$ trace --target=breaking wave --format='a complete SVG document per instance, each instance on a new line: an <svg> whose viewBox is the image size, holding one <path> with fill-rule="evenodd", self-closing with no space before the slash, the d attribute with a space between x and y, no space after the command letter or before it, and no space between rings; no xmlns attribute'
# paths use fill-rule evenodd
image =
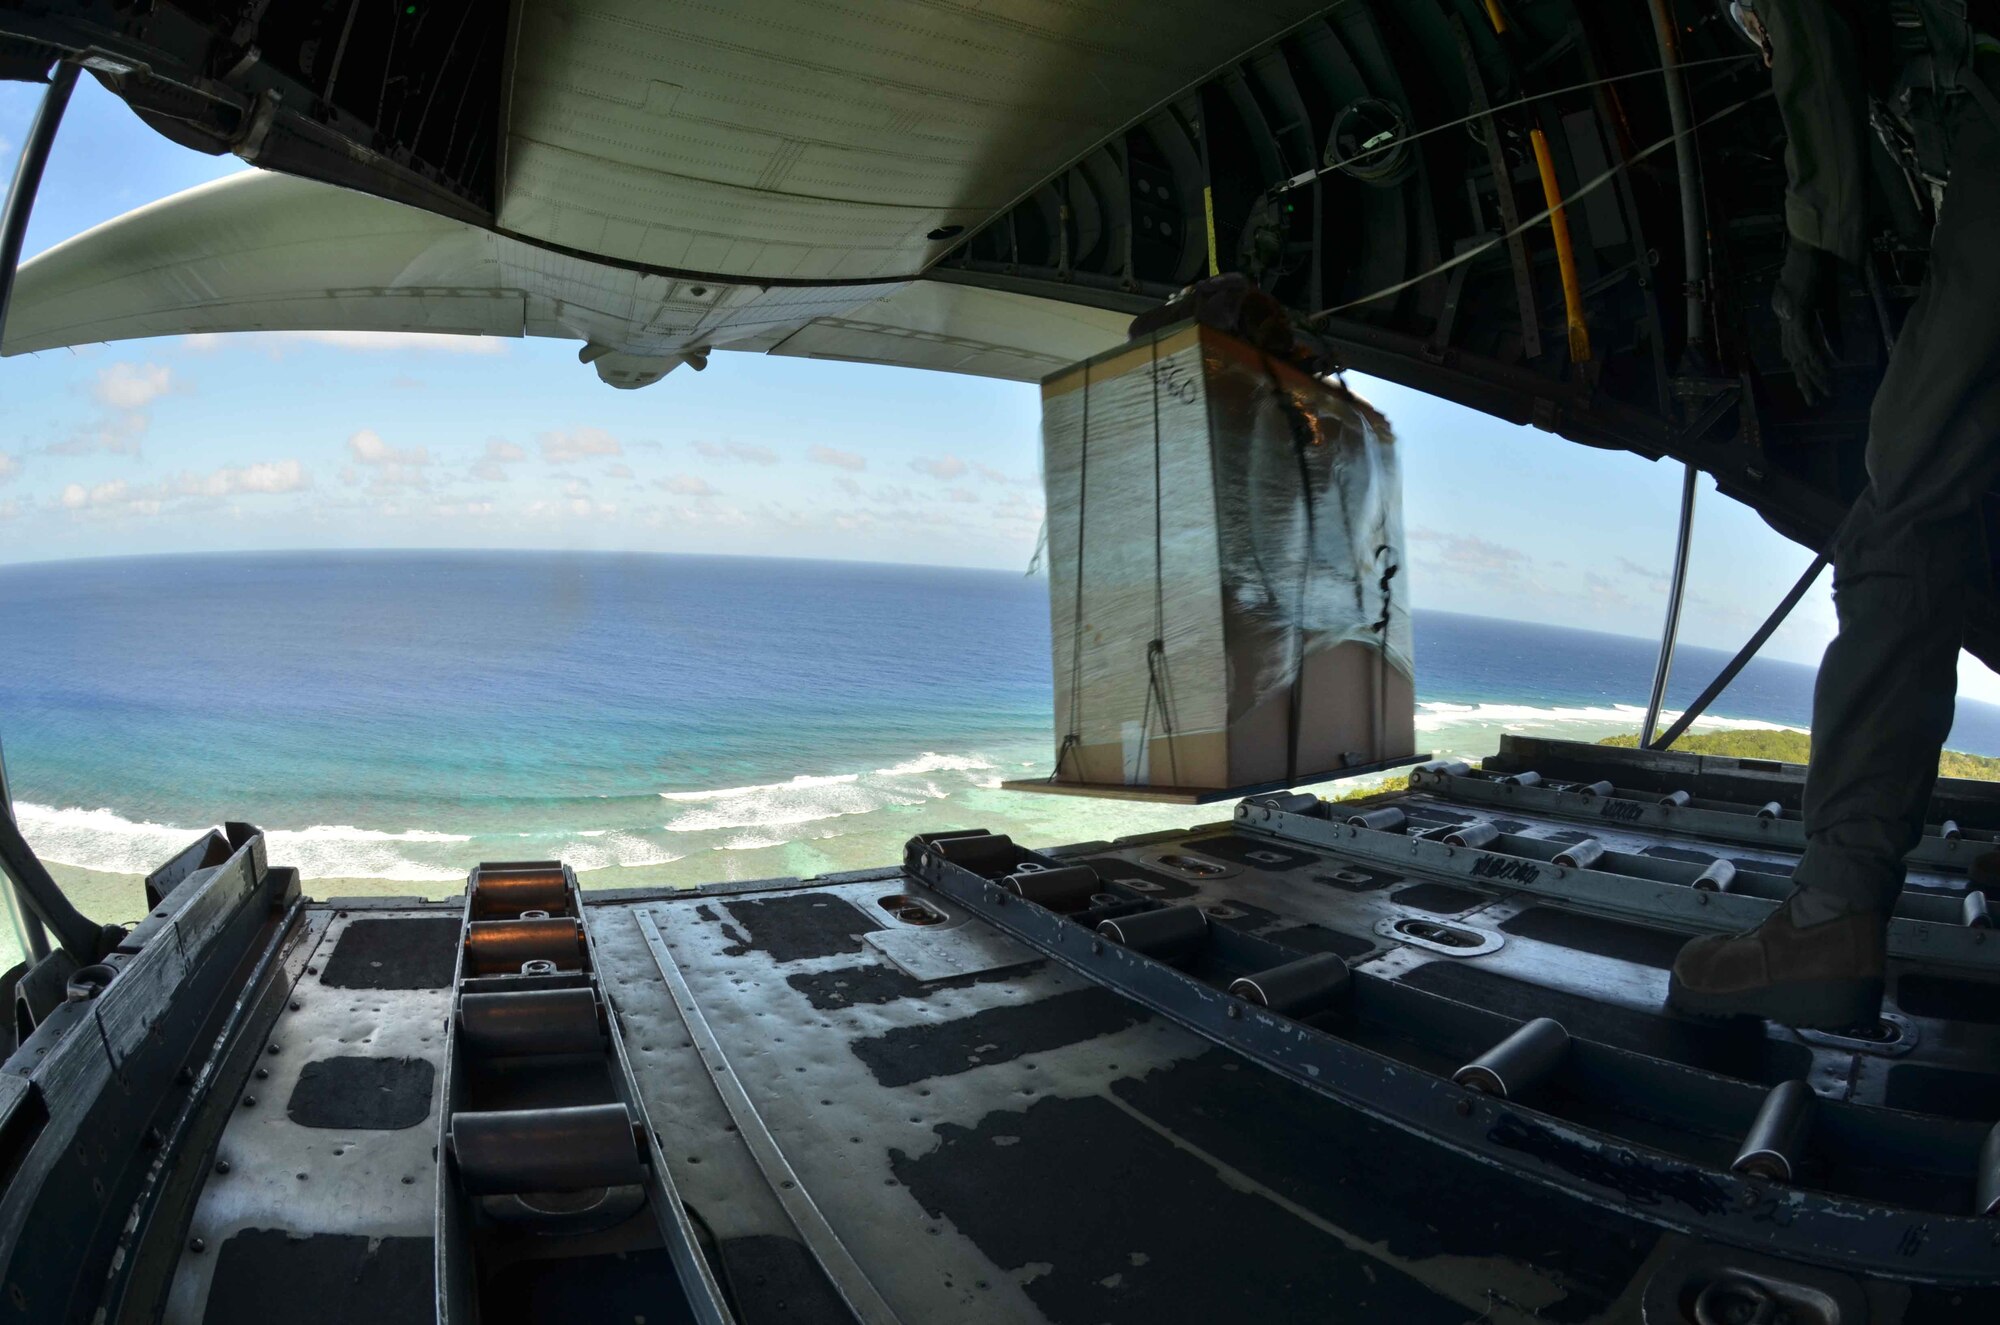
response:
<svg viewBox="0 0 2000 1325"><path fill-rule="evenodd" d="M24 835L44 859L84 869L127 874L148 874L200 836L209 826L180 826L128 819L109 809L57 808L23 801L14 807ZM270 830L266 835L268 853L273 862L297 866L306 877L352 877L414 882L439 882L463 877L466 868L426 863L411 856L406 847L417 844L456 844L472 840L464 835L423 830L389 831L342 825L316 825L296 830Z"/></svg>
<svg viewBox="0 0 2000 1325"><path fill-rule="evenodd" d="M345 825L315 825L304 828L266 830L267 854L272 863L297 867L306 879L368 879L414 883L460 882L478 858L513 858L528 854L559 855L579 871L667 864L683 857L631 833L601 829L546 835L531 853L522 852L518 833L504 846L467 847L474 835L426 830L389 831ZM43 860L102 873L150 874L213 825L183 826L125 818L109 808L58 808L23 801L14 807L23 832Z"/></svg>
<svg viewBox="0 0 2000 1325"><path fill-rule="evenodd" d="M1441 701L1419 702L1415 723L1418 731L1434 732L1456 726L1502 724L1548 726L1611 725L1636 729L1645 716L1643 706L1624 704L1565 707L1541 707L1523 704L1493 703L1464 704ZM1703 716L1695 726L1708 730L1804 730L1769 721ZM1662 721L1670 721L1680 716L1677 710L1663 710Z"/></svg>
<svg viewBox="0 0 2000 1325"><path fill-rule="evenodd" d="M701 850L751 851L847 836L853 829L833 826L831 821L935 803L967 791L994 787L1000 766L980 755L927 753L871 771L795 777L784 782L654 793L629 801L578 803L578 827L524 831L513 821L472 832L361 827L346 823L266 830L270 861L297 867L306 879L365 879L428 884L457 882L480 859L561 858L580 872L669 865ZM157 868L208 829L208 825L181 825L127 817L110 808L55 807L22 801L15 809L24 833L44 860L109 874L142 875ZM670 806L665 822L644 806ZM460 828L465 820L451 816L443 824ZM688 834L714 834L688 841Z"/></svg>
<svg viewBox="0 0 2000 1325"><path fill-rule="evenodd" d="M696 806L670 819L663 827L675 834L754 829L753 835L720 843L717 849L749 849L780 844L785 838L771 840L772 830L790 828L897 807L909 807L947 798L956 791L992 784L986 775L996 766L982 756L929 753L866 773L799 776L787 782L708 790L660 793L663 800ZM962 774L955 787L935 775Z"/></svg>
<svg viewBox="0 0 2000 1325"><path fill-rule="evenodd" d="M1639 730L1644 718L1644 707L1626 704L1570 706L1540 706L1510 703L1461 704L1443 701L1419 702L1415 719L1419 748L1430 750L1440 757L1482 758L1496 751L1500 732L1590 741ZM1755 730L1805 730L1767 721L1704 716L1694 724L1694 731ZM1681 715L1678 710L1665 710L1661 722L1670 723Z"/></svg>

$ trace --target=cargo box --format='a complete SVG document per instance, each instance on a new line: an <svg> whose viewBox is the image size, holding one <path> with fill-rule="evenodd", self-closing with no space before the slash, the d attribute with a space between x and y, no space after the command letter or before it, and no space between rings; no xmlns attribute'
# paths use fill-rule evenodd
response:
<svg viewBox="0 0 2000 1325"><path fill-rule="evenodd" d="M1042 386L1056 729L1049 790L1131 790L1165 799L1206 799L1272 784L1295 785L1409 760L1415 753L1410 616L1396 445L1382 416L1350 393L1212 328L1189 322L1051 375Z"/></svg>

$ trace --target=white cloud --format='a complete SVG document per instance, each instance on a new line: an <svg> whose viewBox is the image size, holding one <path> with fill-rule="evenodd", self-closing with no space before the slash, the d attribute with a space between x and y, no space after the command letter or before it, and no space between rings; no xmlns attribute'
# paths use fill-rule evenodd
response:
<svg viewBox="0 0 2000 1325"><path fill-rule="evenodd" d="M150 421L144 409L174 388L172 373L167 367L149 362L142 364L122 360L99 371L91 388L92 397L106 412L98 421L76 428L67 439L46 448L52 454L73 455L95 453L136 454Z"/></svg>
<svg viewBox="0 0 2000 1325"><path fill-rule="evenodd" d="M708 497L716 495L716 490L702 477L683 473L679 473L668 478L655 481L655 485L674 495L694 497Z"/></svg>
<svg viewBox="0 0 2000 1325"><path fill-rule="evenodd" d="M183 502L249 495L277 495L311 489L312 478L299 458L290 458L235 467L222 467L204 474L186 470L170 479L150 484L133 484L124 479L115 479L89 486L73 482L66 485L56 499L61 508L81 513L153 515L170 502Z"/></svg>
<svg viewBox="0 0 2000 1325"><path fill-rule="evenodd" d="M471 477L490 482L507 482L511 476L504 465L525 459L527 455L525 448L503 439L492 439L487 442L483 455L470 469Z"/></svg>
<svg viewBox="0 0 2000 1325"><path fill-rule="evenodd" d="M980 500L977 494L963 487L953 487L947 494L949 501L956 503L975 503Z"/></svg>
<svg viewBox="0 0 2000 1325"><path fill-rule="evenodd" d="M600 428L584 426L564 431L551 431L542 433L539 438L539 444L544 460L550 463L565 463L581 458L599 456L618 456L624 452L617 437Z"/></svg>
<svg viewBox="0 0 2000 1325"><path fill-rule="evenodd" d="M737 442L719 443L698 441L693 444L697 453L707 459L732 460L762 465L772 465L777 463L778 458L775 452L767 447Z"/></svg>
<svg viewBox="0 0 2000 1325"><path fill-rule="evenodd" d="M364 428L351 435L346 444L355 462L366 465L390 465L423 466L431 462L426 448L420 446L404 450L397 450L384 441L375 430Z"/></svg>
<svg viewBox="0 0 2000 1325"><path fill-rule="evenodd" d="M68 438L47 448L50 454L77 455L101 452L116 454L138 454L140 442L149 425L149 417L143 411L112 412L96 423L76 429Z"/></svg>
<svg viewBox="0 0 2000 1325"><path fill-rule="evenodd" d="M964 460L954 455L948 455L940 458L921 458L910 461L910 467L917 472L928 475L941 481L947 481L959 478L967 472L968 466Z"/></svg>
<svg viewBox="0 0 2000 1325"><path fill-rule="evenodd" d="M867 466L865 457L857 453L837 449L821 445L816 445L811 448L808 458L813 462L828 465L852 472L859 472Z"/></svg>
<svg viewBox="0 0 2000 1325"><path fill-rule="evenodd" d="M19 459L10 453L0 451L0 483L10 482L19 475L21 466Z"/></svg>
<svg viewBox="0 0 2000 1325"><path fill-rule="evenodd" d="M92 504L92 490L79 483L71 482L64 487L59 499L64 508L73 510L82 509ZM98 485L98 491L108 498L114 495L122 496L124 484L120 481L115 484L109 483Z"/></svg>
<svg viewBox="0 0 2000 1325"><path fill-rule="evenodd" d="M630 480L636 476L630 466L621 462L609 466L602 472L604 477Z"/></svg>
<svg viewBox="0 0 2000 1325"><path fill-rule="evenodd" d="M99 371L92 389L93 397L107 408L119 411L135 411L143 409L172 388L171 371L166 367L149 362L144 364L117 362Z"/></svg>
<svg viewBox="0 0 2000 1325"><path fill-rule="evenodd" d="M255 463L241 467L224 467L204 476L184 474L175 482L181 495L218 496L248 494L280 494L305 490L312 486L311 478L299 459L291 458L279 461Z"/></svg>
<svg viewBox="0 0 2000 1325"><path fill-rule="evenodd" d="M400 450L390 445L373 430L364 428L348 438L347 447L355 463L373 470L368 492L379 496L404 488L425 489L429 487L427 467L433 462L426 447L419 446Z"/></svg>

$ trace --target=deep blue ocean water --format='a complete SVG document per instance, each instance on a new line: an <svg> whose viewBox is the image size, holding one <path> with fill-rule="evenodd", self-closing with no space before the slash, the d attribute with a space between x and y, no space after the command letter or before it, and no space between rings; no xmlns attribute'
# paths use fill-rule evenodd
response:
<svg viewBox="0 0 2000 1325"><path fill-rule="evenodd" d="M0 736L24 830L47 857L66 864L131 873L149 870L201 827L228 816L272 829L272 857L314 876L446 883L479 859L559 855L584 869L684 879L799 873L887 862L916 830L973 823L1054 841L1187 822L1190 811L999 792L999 779L1046 770L1053 749L1046 584L1007 573L836 563L612 554L367 552L120 559L1 567ZM1415 618L1421 732L1439 753L1484 754L1502 727L1587 738L1635 728L1654 662L1652 642L1420 610ZM1804 726L1810 718L1811 668L1758 661L1716 709L1722 717ZM1963 705L1955 747L2000 753L2000 710ZM1669 703L1692 697L1724 659L1712 650L1682 650Z"/></svg>

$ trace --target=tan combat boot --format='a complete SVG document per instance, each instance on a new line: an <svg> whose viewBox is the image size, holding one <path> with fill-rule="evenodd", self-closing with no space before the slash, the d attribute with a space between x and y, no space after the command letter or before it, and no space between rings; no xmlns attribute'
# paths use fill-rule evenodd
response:
<svg viewBox="0 0 2000 1325"><path fill-rule="evenodd" d="M1887 915L1875 912L1855 912L1806 926L1795 925L1790 904L1781 904L1762 924L1744 934L1707 936L1693 940L1680 950L1672 969L1667 1002L1671 1009L1700 1016L1755 1015L1792 1027L1831 1030L1873 1025L1879 1017L1883 994Z"/></svg>

